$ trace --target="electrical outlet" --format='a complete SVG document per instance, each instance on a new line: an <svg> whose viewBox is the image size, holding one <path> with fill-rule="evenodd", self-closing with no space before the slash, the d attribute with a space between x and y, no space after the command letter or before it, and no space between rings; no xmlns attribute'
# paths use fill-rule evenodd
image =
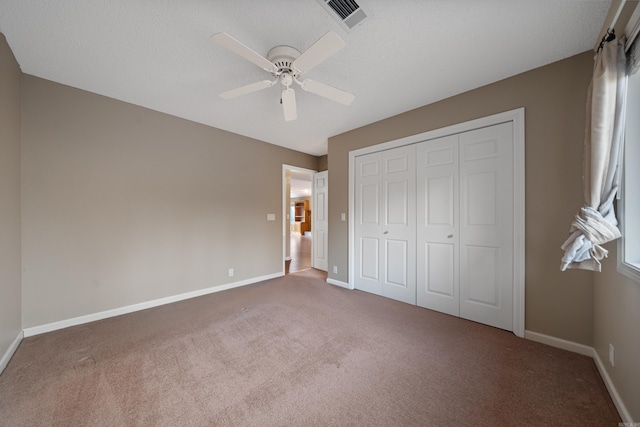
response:
<svg viewBox="0 0 640 427"><path fill-rule="evenodd" d="M338 274L338 267L334 265L333 268L333 274Z"/></svg>
<svg viewBox="0 0 640 427"><path fill-rule="evenodd" d="M610 342L609 347L609 361L612 367L616 366L615 365L615 351L614 347Z"/></svg>
<svg viewBox="0 0 640 427"><path fill-rule="evenodd" d="M235 276L234 275L234 270L233 268L229 268L228 272L228 276L231 277Z"/></svg>

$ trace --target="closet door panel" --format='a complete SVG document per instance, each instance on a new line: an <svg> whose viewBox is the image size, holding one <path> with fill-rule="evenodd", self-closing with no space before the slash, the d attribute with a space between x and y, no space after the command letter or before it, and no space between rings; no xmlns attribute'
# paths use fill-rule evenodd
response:
<svg viewBox="0 0 640 427"><path fill-rule="evenodd" d="M417 254L418 258L417 277L417 305L457 316L459 315L459 298L458 199L458 136L454 135L420 143L417 148Z"/></svg>
<svg viewBox="0 0 640 427"><path fill-rule="evenodd" d="M379 239L375 238L363 237L360 241L361 260L360 277L364 279L372 280L378 283L379 279Z"/></svg>
<svg viewBox="0 0 640 427"><path fill-rule="evenodd" d="M407 281L409 275L407 269L408 248L406 240L385 239L387 257L385 284L390 286L394 286L403 288L407 288L409 285Z"/></svg>
<svg viewBox="0 0 640 427"><path fill-rule="evenodd" d="M455 265L456 261L456 248L454 244L431 243L425 243L425 257L424 264L425 266L424 273L426 280L426 287L425 291L436 296L443 297L448 299L455 298L457 294Z"/></svg>
<svg viewBox="0 0 640 427"><path fill-rule="evenodd" d="M494 247L466 245L465 250L466 252L463 257L466 261L464 266L465 270L465 276L470 277L473 283L468 287L466 295L468 303L488 305L492 307L498 308L500 304L499 271L500 249Z"/></svg>
<svg viewBox="0 0 640 427"><path fill-rule="evenodd" d="M382 231L384 272L382 288L384 296L412 304L416 304L416 226L415 221L416 215L415 194L416 190L415 161L416 145L410 145L383 152L383 180L384 184L383 201L383 224Z"/></svg>
<svg viewBox="0 0 640 427"><path fill-rule="evenodd" d="M356 261L355 288L412 304L416 302L415 280L416 272L415 235L415 146L411 145L381 152L356 157L356 182L355 186L356 204L355 210L356 224L355 237Z"/></svg>
<svg viewBox="0 0 640 427"><path fill-rule="evenodd" d="M382 294L381 275L381 248L382 232L381 228L382 206L382 153L374 153L356 158L355 164L356 168L355 193L356 200L355 209L356 226L355 241L356 270L355 275L355 288L361 290L380 295Z"/></svg>
<svg viewBox="0 0 640 427"><path fill-rule="evenodd" d="M513 330L513 285L512 281L513 257L513 128L510 122L460 134L460 243L461 267L460 276L460 315L465 318L504 329Z"/></svg>

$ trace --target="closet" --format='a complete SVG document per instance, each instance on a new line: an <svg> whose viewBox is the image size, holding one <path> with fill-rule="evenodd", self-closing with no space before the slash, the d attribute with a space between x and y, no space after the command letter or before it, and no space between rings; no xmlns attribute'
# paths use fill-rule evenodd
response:
<svg viewBox="0 0 640 427"><path fill-rule="evenodd" d="M364 154L355 158L354 194L355 200L355 264L354 285L358 289L508 330L513 330L514 212L514 131L512 121L423 141L378 152Z"/></svg>

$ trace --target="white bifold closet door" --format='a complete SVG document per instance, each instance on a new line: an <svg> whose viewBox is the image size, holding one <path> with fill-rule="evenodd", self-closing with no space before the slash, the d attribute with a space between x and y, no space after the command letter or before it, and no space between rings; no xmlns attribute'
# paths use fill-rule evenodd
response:
<svg viewBox="0 0 640 427"><path fill-rule="evenodd" d="M372 293L412 304L416 304L416 242L415 223L416 213L415 196L416 188L415 165L416 145L411 145L357 157L355 162L356 172L356 182L355 195L356 199L355 216L356 220L355 249L356 263L355 288Z"/></svg>
<svg viewBox="0 0 640 427"><path fill-rule="evenodd" d="M456 316L460 316L460 265L459 244L460 240L459 227L459 189L458 134L418 144L417 151L417 203L418 209L417 242L418 270L417 305Z"/></svg>
<svg viewBox="0 0 640 427"><path fill-rule="evenodd" d="M355 157L355 288L504 329L513 331L513 219L514 211L513 188L513 122L509 122L462 133Z"/></svg>
<svg viewBox="0 0 640 427"><path fill-rule="evenodd" d="M417 240L418 271L417 304L421 306L508 330L513 330L513 127L510 122L419 143L417 149L417 197L418 201Z"/></svg>

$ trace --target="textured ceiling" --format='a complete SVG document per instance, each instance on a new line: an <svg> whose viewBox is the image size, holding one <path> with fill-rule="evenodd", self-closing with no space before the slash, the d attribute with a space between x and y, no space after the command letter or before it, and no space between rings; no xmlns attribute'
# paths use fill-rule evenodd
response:
<svg viewBox="0 0 640 427"><path fill-rule="evenodd" d="M592 49L611 1L581 0L403 0L397 1L361 0L374 16L347 34L316 0L108 0L0 0L0 28L25 73L314 155L326 154L328 137ZM218 93L271 77L268 73L211 41L212 34L226 32L264 56L275 45L290 45L303 52L327 31L334 31L347 43L345 48L303 76L354 93L357 99L348 107L297 89L298 121L284 122L278 86L231 100L220 99Z"/></svg>

